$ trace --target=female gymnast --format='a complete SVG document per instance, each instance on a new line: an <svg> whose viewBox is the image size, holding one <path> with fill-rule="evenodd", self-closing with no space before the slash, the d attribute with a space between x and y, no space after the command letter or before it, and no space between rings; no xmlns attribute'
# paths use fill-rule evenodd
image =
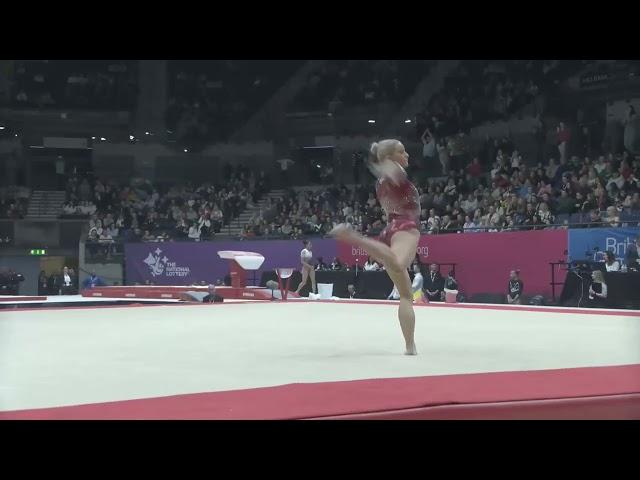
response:
<svg viewBox="0 0 640 480"><path fill-rule="evenodd" d="M302 278L301 282L295 292L298 295L303 287L307 284L308 278L312 279L311 280L312 286L312 293L317 294L316 284L315 271L314 267L310 263L313 255L312 252L312 245L310 241L304 239L303 244L304 248L300 253L300 257L302 265Z"/></svg>
<svg viewBox="0 0 640 480"><path fill-rule="evenodd" d="M409 156L401 142L393 138L371 144L369 166L373 174L377 177L376 190L377 197L388 218L388 224L381 234L378 240L364 237L343 223L337 226L329 233L337 239L365 249L371 257L384 265L389 276L398 290L400 297L398 316L406 346L405 355L417 355L414 338L415 324L415 316L413 305L412 284L407 270L415 258L420 235L418 229L420 209L418 191L408 178L405 169L408 165Z"/></svg>

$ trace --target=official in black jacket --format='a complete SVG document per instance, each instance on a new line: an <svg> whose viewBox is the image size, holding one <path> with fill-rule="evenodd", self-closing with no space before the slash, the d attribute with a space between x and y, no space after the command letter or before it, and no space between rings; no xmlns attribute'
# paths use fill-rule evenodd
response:
<svg viewBox="0 0 640 480"><path fill-rule="evenodd" d="M424 278L424 288L425 294L429 301L442 301L442 294L444 290L444 280L438 269L438 264L430 264L430 270Z"/></svg>

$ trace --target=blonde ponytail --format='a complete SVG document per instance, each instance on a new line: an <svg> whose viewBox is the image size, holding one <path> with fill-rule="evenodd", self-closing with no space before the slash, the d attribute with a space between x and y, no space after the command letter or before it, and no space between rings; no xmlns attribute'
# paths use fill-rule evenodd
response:
<svg viewBox="0 0 640 480"><path fill-rule="evenodd" d="M387 157L391 156L400 143L397 139L386 139L379 142L375 142L371 144L370 151L370 162L375 163L381 162Z"/></svg>

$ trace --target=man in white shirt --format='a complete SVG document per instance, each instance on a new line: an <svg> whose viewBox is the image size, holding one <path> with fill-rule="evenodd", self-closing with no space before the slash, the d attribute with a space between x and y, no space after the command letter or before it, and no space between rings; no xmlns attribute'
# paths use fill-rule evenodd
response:
<svg viewBox="0 0 640 480"><path fill-rule="evenodd" d="M477 200L474 196L473 194L469 194L467 199L462 201L460 207L466 212L472 212L476 210L478 206L478 204Z"/></svg>
<svg viewBox="0 0 640 480"><path fill-rule="evenodd" d="M435 211L436 210L432 208L429 212L429 217L427 221L427 227L429 231L437 229L438 226L439 228L440 222L440 217L436 215Z"/></svg>

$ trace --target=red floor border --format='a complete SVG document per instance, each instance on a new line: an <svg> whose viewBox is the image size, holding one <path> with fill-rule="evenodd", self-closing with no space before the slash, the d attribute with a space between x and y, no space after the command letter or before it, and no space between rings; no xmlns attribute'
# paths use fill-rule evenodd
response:
<svg viewBox="0 0 640 480"><path fill-rule="evenodd" d="M494 414L511 418L565 418L575 407L580 415L618 415L622 418L640 418L640 364L631 365L528 371L484 373L312 383L299 383L270 387L180 395L28 410L0 412L0 419L173 419L192 420L215 419L255 419L406 418L472 418Z"/></svg>
<svg viewBox="0 0 640 480"><path fill-rule="evenodd" d="M595 420L640 420L640 394L629 394L627 395L611 395L591 397L511 402L497 402L477 404L448 405L382 412L312 418L307 420Z"/></svg>

